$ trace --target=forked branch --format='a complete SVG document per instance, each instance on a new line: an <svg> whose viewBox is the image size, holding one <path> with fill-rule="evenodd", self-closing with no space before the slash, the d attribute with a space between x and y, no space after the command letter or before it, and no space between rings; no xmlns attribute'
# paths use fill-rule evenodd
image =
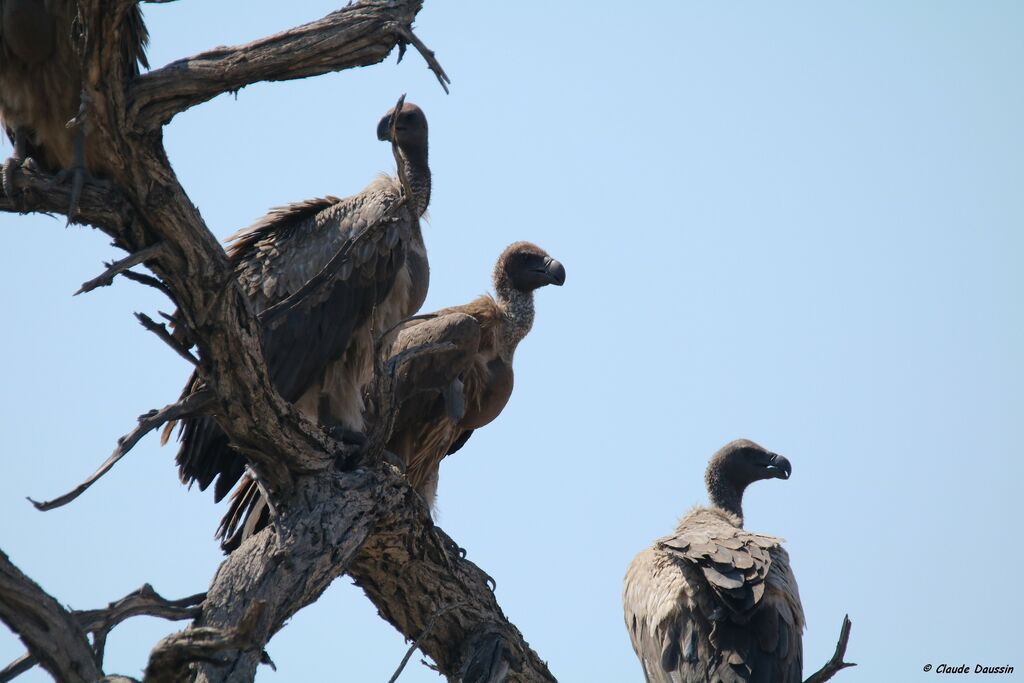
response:
<svg viewBox="0 0 1024 683"><path fill-rule="evenodd" d="M159 410L153 410L139 417L137 427L118 440L118 444L109 458L88 478L68 493L49 501L38 502L29 498L30 502L40 511L47 511L66 505L83 493L102 477L148 433L168 422L197 414L213 403L214 398L211 391L201 390Z"/></svg>
<svg viewBox="0 0 1024 683"><path fill-rule="evenodd" d="M833 656L822 668L807 679L804 683L823 683L829 680L837 673L845 668L856 666L856 664L843 661L847 647L852 624L847 614L845 615L841 629L840 636Z"/></svg>
<svg viewBox="0 0 1024 683"><path fill-rule="evenodd" d="M298 79L380 62L401 42L411 42L423 55L445 89L448 78L433 55L412 32L411 24L422 4L422 0L365 0L334 12L319 20L240 46L220 47L167 65L137 78L132 88L130 118L138 130L151 130L169 122L176 114L223 93L236 91L255 82Z"/></svg>

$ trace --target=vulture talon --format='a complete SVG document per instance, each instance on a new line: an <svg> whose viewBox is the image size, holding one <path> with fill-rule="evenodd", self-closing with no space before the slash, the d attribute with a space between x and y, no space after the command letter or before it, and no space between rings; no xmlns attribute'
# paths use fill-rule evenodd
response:
<svg viewBox="0 0 1024 683"><path fill-rule="evenodd" d="M71 193L67 216L69 225L77 212L81 193L86 183L105 188L111 187L111 181L94 177L88 172L85 162L85 134L84 127L80 124L76 124L77 128L74 134L72 162L70 168L59 171L56 178L59 183L71 182ZM80 113L79 119L85 114ZM69 124L75 122L74 118Z"/></svg>
<svg viewBox="0 0 1024 683"><path fill-rule="evenodd" d="M21 160L13 156L5 161L2 168L2 188L5 196L13 200L16 188L14 180L15 173L21 165Z"/></svg>
<svg viewBox="0 0 1024 683"><path fill-rule="evenodd" d="M382 458L385 462L394 467L402 474L404 475L406 471L406 464L403 458L391 451L386 449L383 449Z"/></svg>

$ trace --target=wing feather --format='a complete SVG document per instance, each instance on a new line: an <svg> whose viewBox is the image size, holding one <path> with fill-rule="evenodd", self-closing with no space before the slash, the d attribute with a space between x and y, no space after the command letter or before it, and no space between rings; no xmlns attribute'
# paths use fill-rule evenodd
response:
<svg viewBox="0 0 1024 683"><path fill-rule="evenodd" d="M294 403L319 379L330 364L342 358L357 329L368 322L376 306L388 295L405 260L405 253L418 222L401 199L401 190L393 178L381 177L360 193L341 200L328 196L273 209L263 219L229 237L228 253L244 293L249 297L264 326L263 345L271 380L282 397ZM198 418L185 421L178 461L183 481L195 481L203 490L216 478L215 499L219 501L242 476L245 460L230 448L228 440L212 418Z"/></svg>
<svg viewBox="0 0 1024 683"><path fill-rule="evenodd" d="M804 623L796 584L781 539L745 531L720 512L700 507L682 520L675 534L658 540L652 548L638 555L627 574L624 603L630 635L648 681L768 681L788 683L800 682L802 669L801 635Z"/></svg>

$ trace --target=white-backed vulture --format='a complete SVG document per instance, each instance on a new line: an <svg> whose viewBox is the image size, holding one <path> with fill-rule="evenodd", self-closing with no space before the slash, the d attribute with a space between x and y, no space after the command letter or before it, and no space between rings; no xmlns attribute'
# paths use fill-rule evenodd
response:
<svg viewBox="0 0 1024 683"><path fill-rule="evenodd" d="M459 450L475 430L488 424L501 413L513 391L513 357L518 344L531 329L534 317L534 290L549 284L561 286L565 280L565 268L535 244L519 241L506 248L498 260L493 273L495 296L484 295L467 304L451 307L403 321L387 332L380 345L384 362L404 352L429 345L448 345L446 352L416 357L400 367L398 386L400 401L388 449L405 463L407 479L433 508L441 459ZM267 524L267 512L255 481L247 477L232 496L231 505L218 530L225 551L231 551L243 540Z"/></svg>
<svg viewBox="0 0 1024 683"><path fill-rule="evenodd" d="M79 114L82 77L80 62L72 44L73 25L77 15L77 3L71 0L0 0L0 122L14 145L14 154L4 165L3 180L5 191L11 195L12 169L30 158L45 171L71 170L102 174L107 170L97 166L93 160L99 157L92 150L92 141L82 126L68 128L66 124ZM133 2L125 13L122 53L127 75L138 75L140 65L148 67L145 52L148 35L138 3Z"/></svg>
<svg viewBox="0 0 1024 683"><path fill-rule="evenodd" d="M258 313L274 313L264 320L263 346L270 377L278 392L310 418L332 429L337 437L359 442L363 428L363 387L372 377L375 336L419 310L428 290L429 270L419 220L429 203L430 191L426 118L418 106L405 102L394 123L397 149L410 190L412 211L394 211L404 195L400 179L382 175L360 193L343 199L332 197L310 200L275 209L260 221L230 237L228 253L241 286ZM229 446L228 439L211 416L183 420L178 461L182 482L198 484L203 491L216 479L215 498L218 502L242 476L246 461ZM394 108L382 117L377 129L378 139L389 140ZM313 281L319 281L315 294L290 302ZM183 392L185 396L199 386L195 375ZM165 442L174 424L164 429ZM348 256L337 257L347 248Z"/></svg>
<svg viewBox="0 0 1024 683"><path fill-rule="evenodd" d="M662 538L636 556L626 573L623 600L626 626L648 683L800 683L802 674L802 636L804 617L797 586L782 539L744 531L741 502L744 490L751 482L770 478L788 479L792 471L789 461L746 439L728 443L711 458L705 478L711 506L694 508L682 518L673 534Z"/></svg>
<svg viewBox="0 0 1024 683"><path fill-rule="evenodd" d="M423 367L411 364L404 379L412 393L401 405L387 449L405 461L407 478L432 509L435 501L440 461L446 456L462 448L475 429L485 426L499 415L509 400L514 384L513 357L518 344L531 329L534 318L534 290L549 284L561 286L565 280L565 268L542 249L528 242L517 242L506 248L497 261L493 277L495 296L484 295L467 304L447 308L400 325L388 335L385 353L390 357L426 343L451 340L457 351L442 357L449 361L439 368L433 358Z"/></svg>

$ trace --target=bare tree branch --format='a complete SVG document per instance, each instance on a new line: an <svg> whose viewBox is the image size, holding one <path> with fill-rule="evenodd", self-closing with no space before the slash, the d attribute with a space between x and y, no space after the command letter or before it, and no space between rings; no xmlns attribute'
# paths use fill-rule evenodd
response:
<svg viewBox="0 0 1024 683"><path fill-rule="evenodd" d="M83 631L74 617L51 596L14 566L6 554L0 551L0 618L23 642L31 654L55 679L64 683L92 683L103 675L94 658L93 652Z"/></svg>
<svg viewBox="0 0 1024 683"><path fill-rule="evenodd" d="M85 283L75 292L74 296L91 291L98 288L111 285L116 275L123 273L129 269L146 261L158 255L163 248L163 243L157 243L112 263L106 263L107 269L101 274Z"/></svg>
<svg viewBox="0 0 1024 683"><path fill-rule="evenodd" d="M193 628L167 636L154 648L146 669L145 678L146 683L174 683L185 679L185 672L196 662L220 663L228 660L230 649L250 649L256 641L254 633L265 607L264 603L257 602L249 604L243 616L234 627L222 629L207 627ZM259 654L262 660L262 649Z"/></svg>
<svg viewBox="0 0 1024 683"><path fill-rule="evenodd" d="M66 215L70 203L71 186L58 180L56 176L47 174L30 167L22 167L14 171L16 190L14 196L8 197L0 186L0 211L25 214L33 212ZM82 190L75 221L99 227L105 225L126 225L130 223L134 212L129 207L123 194L117 188L88 183Z"/></svg>
<svg viewBox="0 0 1024 683"><path fill-rule="evenodd" d="M53 500L40 502L28 499L39 511L47 511L66 505L83 493L102 477L148 433L169 421L196 414L213 403L213 393L203 390L192 394L159 410L152 410L138 418L139 425L132 431L118 440L118 444L109 458L91 475L71 491Z"/></svg>
<svg viewBox="0 0 1024 683"><path fill-rule="evenodd" d="M380 61L397 45L414 44L442 80L448 79L432 54L410 31L421 0L364 0L317 21L241 47L216 49L135 78L123 61L120 22L133 0L78 0L84 105L78 121L88 117L88 134L96 138L94 161L111 175L109 188L85 184L77 216L112 236L117 246L135 254L163 245L144 262L178 305L178 316L203 361L204 413L212 416L254 471L273 509L273 526L249 539L223 562L211 585L201 613L189 628L162 641L151 654L146 680L168 681L194 675L197 681L251 681L268 640L298 611L318 598L334 579L347 572L355 578L386 619L420 647L446 676L475 680L552 681L552 675L499 608L483 571L454 553L455 544L434 525L422 500L401 475L375 457L359 458L279 397L271 384L261 348L263 328L237 284L231 264L179 182L167 158L157 128L188 107L256 81L298 78ZM69 188L24 168L17 175L15 197L0 197L2 211L67 211ZM73 493L40 506L50 508L72 499L113 466L143 435L176 414L182 415L192 397L142 417L138 428L126 436L104 466ZM369 453L382 450L389 428L376 429ZM46 665L47 659L30 644L29 650Z"/></svg>
<svg viewBox="0 0 1024 683"><path fill-rule="evenodd" d="M148 130L169 122L176 114L225 92L233 92L256 82L298 79L381 62L400 41L410 41L423 53L443 87L448 79L433 56L412 33L411 24L423 0L365 0L332 13L321 19L241 46L221 47L170 64L140 77L132 87L132 107L130 115L139 130Z"/></svg>
<svg viewBox="0 0 1024 683"><path fill-rule="evenodd" d="M7 683L22 674L30 670L38 664L38 660L30 653L26 653L12 662L2 670L0 670L0 683Z"/></svg>
<svg viewBox="0 0 1024 683"><path fill-rule="evenodd" d="M152 616L172 620L193 619L199 616L201 603L205 598L205 592L177 600L165 600L148 584L144 584L140 589L117 601L110 603L107 608L72 612L73 616L83 630L93 635L93 650L95 659L98 665L102 665L106 639L110 631L124 620L136 616ZM29 670L39 662L30 652L13 662L0 673L0 683L4 683Z"/></svg>
<svg viewBox="0 0 1024 683"><path fill-rule="evenodd" d="M843 661L847 647L852 623L847 615L845 614L840 634L833 657L818 671L808 678L804 683L823 683L829 680L837 673L845 668L856 666L856 664Z"/></svg>
<svg viewBox="0 0 1024 683"><path fill-rule="evenodd" d="M181 357L194 366L200 366L199 360L168 331L164 325L155 321L147 315L136 311L135 316L142 326L149 331L153 333L165 343Z"/></svg>

